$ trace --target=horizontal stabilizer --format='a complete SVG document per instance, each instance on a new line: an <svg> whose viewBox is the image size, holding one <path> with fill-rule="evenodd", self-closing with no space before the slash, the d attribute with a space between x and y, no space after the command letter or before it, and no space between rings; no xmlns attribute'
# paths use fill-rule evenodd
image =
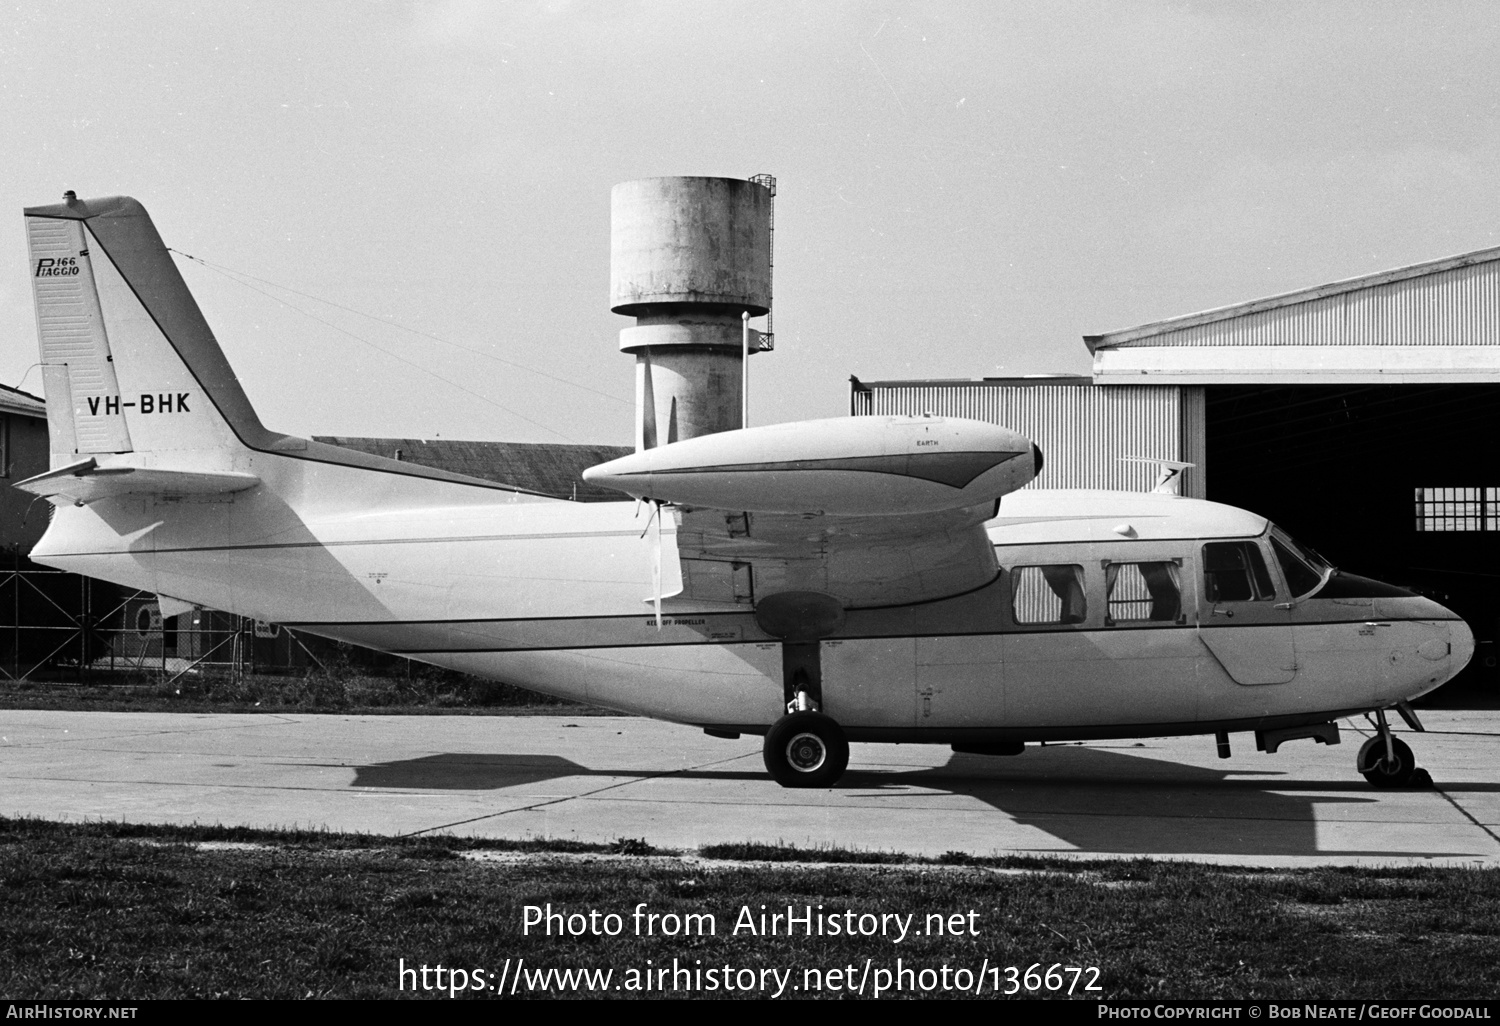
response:
<svg viewBox="0 0 1500 1026"><path fill-rule="evenodd" d="M102 467L92 458L18 482L16 487L49 499L84 505L103 499L131 494L187 495L225 494L245 490L261 483L254 474L235 472L206 472L126 467Z"/></svg>

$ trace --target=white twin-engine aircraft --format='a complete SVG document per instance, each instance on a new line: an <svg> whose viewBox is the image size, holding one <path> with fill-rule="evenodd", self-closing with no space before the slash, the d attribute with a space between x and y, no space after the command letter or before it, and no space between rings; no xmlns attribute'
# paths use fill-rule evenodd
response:
<svg viewBox="0 0 1500 1026"><path fill-rule="evenodd" d="M1171 494L1020 490L1040 470L1041 452L1017 433L987 424L939 417L864 417L759 427L671 443L592 468L584 475L638 500L586 505L272 432L262 426L141 204L127 197L81 201L69 194L64 203L26 210L53 469L19 484L57 507L33 560L159 595L164 616L201 604L600 706L696 725L712 735L764 734L764 764L787 787L830 787L846 769L850 741L941 743L971 754L1017 755L1028 742L1213 733L1226 757L1229 732L1252 732L1264 752L1301 737L1336 744L1340 716L1372 714L1378 730L1359 752L1357 767L1374 785L1401 786L1414 774L1411 749L1391 734L1384 713L1393 707L1420 730L1407 702L1449 680L1472 656L1472 632L1450 610L1408 591L1337 570L1256 514Z"/></svg>

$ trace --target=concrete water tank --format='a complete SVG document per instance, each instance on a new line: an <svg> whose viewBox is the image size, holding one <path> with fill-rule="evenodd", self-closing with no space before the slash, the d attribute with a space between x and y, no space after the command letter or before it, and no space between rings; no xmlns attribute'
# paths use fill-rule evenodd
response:
<svg viewBox="0 0 1500 1026"><path fill-rule="evenodd" d="M671 177L636 180L615 185L612 197L611 306L614 312L637 318L634 326L621 331L620 348L637 357L637 449L644 447L654 432L656 444L742 427L741 389L742 315L764 316L771 308L771 188L758 182L724 178Z"/></svg>

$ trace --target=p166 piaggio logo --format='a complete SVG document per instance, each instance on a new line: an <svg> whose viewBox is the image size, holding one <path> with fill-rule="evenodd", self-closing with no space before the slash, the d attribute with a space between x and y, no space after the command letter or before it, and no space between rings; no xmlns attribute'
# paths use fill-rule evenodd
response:
<svg viewBox="0 0 1500 1026"><path fill-rule="evenodd" d="M76 276L81 272L76 257L67 257L65 258L42 258L38 260L35 277L59 277Z"/></svg>

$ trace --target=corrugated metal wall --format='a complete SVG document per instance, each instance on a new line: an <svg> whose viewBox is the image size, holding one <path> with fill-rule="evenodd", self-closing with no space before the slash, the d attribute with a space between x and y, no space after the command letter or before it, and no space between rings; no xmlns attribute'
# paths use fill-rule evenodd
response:
<svg viewBox="0 0 1500 1026"><path fill-rule="evenodd" d="M1343 345L1461 346L1500 345L1500 263L1490 262L1449 269L1438 273L1381 284L1178 329L1165 325L1163 331L1116 344L1121 347L1289 345L1315 346Z"/></svg>
<svg viewBox="0 0 1500 1026"><path fill-rule="evenodd" d="M1180 395L1181 460L1196 464L1186 472L1183 494L1205 499L1207 493L1206 485L1207 465L1206 440L1206 402L1205 389L1201 386L1180 386L1175 389Z"/></svg>
<svg viewBox="0 0 1500 1026"><path fill-rule="evenodd" d="M1195 462L1197 466L1184 474L1183 494L1204 497L1204 404L1202 387L1148 386L1095 387L1090 384L1019 384L974 381L869 383L857 386L851 396L851 412L856 415L923 414L968 418L1003 425L1024 433L1042 448L1044 471L1029 488L1093 488L1150 491L1156 478L1157 466L1121 460L1124 455Z"/></svg>

